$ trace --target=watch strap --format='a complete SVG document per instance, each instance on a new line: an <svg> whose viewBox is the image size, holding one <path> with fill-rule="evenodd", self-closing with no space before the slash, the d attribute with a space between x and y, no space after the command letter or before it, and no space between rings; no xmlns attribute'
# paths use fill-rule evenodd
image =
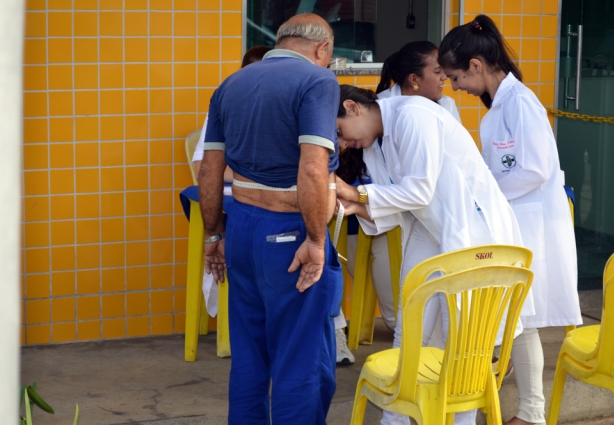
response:
<svg viewBox="0 0 614 425"><path fill-rule="evenodd" d="M225 231L222 232L217 234L206 238L204 239L204 243L206 244L210 244L218 241L225 238Z"/></svg>

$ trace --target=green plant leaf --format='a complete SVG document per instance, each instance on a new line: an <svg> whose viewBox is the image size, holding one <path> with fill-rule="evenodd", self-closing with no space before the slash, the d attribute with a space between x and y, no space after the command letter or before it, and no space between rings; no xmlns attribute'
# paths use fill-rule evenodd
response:
<svg viewBox="0 0 614 425"><path fill-rule="evenodd" d="M77 425L78 423L79 411L79 407L77 403L76 406L76 411L74 420L73 425Z"/></svg>
<svg viewBox="0 0 614 425"><path fill-rule="evenodd" d="M49 413L54 414L54 410L48 405L36 391L36 390L31 386L27 388L28 395L31 400L35 404L43 410Z"/></svg>
<svg viewBox="0 0 614 425"><path fill-rule="evenodd" d="M27 386L23 385L21 385L20 388L20 410L23 405L24 401L24 395L27 388Z"/></svg>
<svg viewBox="0 0 614 425"><path fill-rule="evenodd" d="M30 401L29 397L25 397L26 415L26 425L32 425L32 415L31 410Z"/></svg>

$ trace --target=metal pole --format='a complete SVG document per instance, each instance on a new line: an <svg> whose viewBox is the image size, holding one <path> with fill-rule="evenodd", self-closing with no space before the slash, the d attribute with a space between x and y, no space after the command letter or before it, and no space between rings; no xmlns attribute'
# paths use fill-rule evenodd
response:
<svg viewBox="0 0 614 425"><path fill-rule="evenodd" d="M3 423L17 424L18 416L19 394L17 390L19 386L20 309L20 214L21 194L22 82L22 60L24 25L24 0L3 0L0 4L0 112L0 152L0 223L0 270L2 270L2 296L0 302L0 415Z"/></svg>

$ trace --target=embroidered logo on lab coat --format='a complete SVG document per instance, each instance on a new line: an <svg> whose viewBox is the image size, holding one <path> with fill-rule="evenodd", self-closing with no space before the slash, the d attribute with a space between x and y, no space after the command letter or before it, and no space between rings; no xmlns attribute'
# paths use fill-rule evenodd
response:
<svg viewBox="0 0 614 425"><path fill-rule="evenodd" d="M508 154L507 154L503 156L501 160L503 165L508 169L514 167L516 164L515 156Z"/></svg>

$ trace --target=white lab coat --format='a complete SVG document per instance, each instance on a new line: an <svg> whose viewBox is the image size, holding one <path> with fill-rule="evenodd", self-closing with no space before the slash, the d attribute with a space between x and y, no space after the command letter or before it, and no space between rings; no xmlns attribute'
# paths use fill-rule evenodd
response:
<svg viewBox="0 0 614 425"><path fill-rule="evenodd" d="M441 99L435 102L451 113L456 120L460 123L462 123L460 117L459 112L453 99L445 95L443 95ZM392 87L378 94L378 99L383 99L392 97L401 96L401 88L399 84L394 84Z"/></svg>
<svg viewBox="0 0 614 425"><path fill-rule="evenodd" d="M363 151L363 158L374 184L366 185L369 202L367 209L373 222L358 217L366 234L379 234L401 225L404 253L415 218L419 220L440 244L440 253L487 243L522 245L522 239L513 211L499 189L495 180L483 161L471 136L453 116L438 104L420 96L399 96L378 101L382 114L384 133L381 147L377 142ZM529 293L523 310L534 313L532 299Z"/></svg>
<svg viewBox="0 0 614 425"><path fill-rule="evenodd" d="M509 73L497 90L491 108L480 123L480 135L483 149L482 155L503 193L511 205L516 215L525 245L533 251L532 269L534 273L532 289L537 314L522 316L523 325L527 328L574 325L582 323L577 290L577 259L574 233L567 199L564 189L564 175L561 170L555 139L544 108L533 92Z"/></svg>

